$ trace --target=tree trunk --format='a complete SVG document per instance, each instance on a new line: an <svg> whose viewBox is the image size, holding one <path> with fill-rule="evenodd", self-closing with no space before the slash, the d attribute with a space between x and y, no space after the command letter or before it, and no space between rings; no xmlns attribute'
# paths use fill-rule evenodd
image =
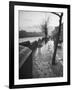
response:
<svg viewBox="0 0 72 90"><path fill-rule="evenodd" d="M52 60L52 65L53 65L57 64L55 62L57 49L58 44L60 35L61 29L61 25L63 13L62 12L60 17L59 24L59 29L58 34L56 39L55 44L54 52Z"/></svg>

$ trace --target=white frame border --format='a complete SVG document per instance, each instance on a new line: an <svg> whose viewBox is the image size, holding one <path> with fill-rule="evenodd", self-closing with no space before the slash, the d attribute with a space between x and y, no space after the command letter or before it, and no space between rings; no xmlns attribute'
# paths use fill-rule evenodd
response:
<svg viewBox="0 0 72 90"><path fill-rule="evenodd" d="M51 83L62 82L67 82L67 56L66 58L67 54L67 9L65 8L58 8L52 7L54 8L50 7L41 7L27 6L14 6L14 38L15 36L14 45L14 49L15 47L14 52L15 52L14 55L15 56L14 59L14 68L15 66L14 71L14 85L18 85L31 84L47 83ZM64 29L63 34L63 42L64 40L63 45L63 55L64 53L63 60L63 68L64 66L63 71L63 77L53 78L45 78L31 79L20 79L19 81L18 77L19 79L19 71L18 73L19 69L19 63L18 65L19 59L19 55L18 57L19 53L18 50L19 52L18 47L18 40L19 42L18 37L19 37L18 34L18 10L24 10L28 11L26 10L30 11L28 10L33 11L42 11L53 12L57 11L55 12L63 12L64 18L64 22L63 31Z"/></svg>

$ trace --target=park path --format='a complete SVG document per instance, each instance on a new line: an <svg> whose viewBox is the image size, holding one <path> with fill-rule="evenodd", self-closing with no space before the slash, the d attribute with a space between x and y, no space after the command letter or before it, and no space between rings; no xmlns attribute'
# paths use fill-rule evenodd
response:
<svg viewBox="0 0 72 90"><path fill-rule="evenodd" d="M43 47L39 48L37 48L33 55L33 77L36 78L41 78L52 77L56 77L56 74L54 74L51 68L52 55L51 54L48 50L48 41L47 44L44 44L44 41L43 43Z"/></svg>

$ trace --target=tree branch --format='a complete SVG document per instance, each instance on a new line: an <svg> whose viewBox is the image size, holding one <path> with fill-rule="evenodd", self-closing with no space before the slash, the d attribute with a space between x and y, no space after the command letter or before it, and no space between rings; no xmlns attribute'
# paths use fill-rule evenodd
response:
<svg viewBox="0 0 72 90"><path fill-rule="evenodd" d="M60 17L60 15L54 12L50 12L52 13Z"/></svg>

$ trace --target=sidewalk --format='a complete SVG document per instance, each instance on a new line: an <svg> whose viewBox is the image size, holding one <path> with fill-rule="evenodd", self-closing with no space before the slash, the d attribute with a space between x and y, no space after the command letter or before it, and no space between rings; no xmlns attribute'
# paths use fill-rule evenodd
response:
<svg viewBox="0 0 72 90"><path fill-rule="evenodd" d="M45 46L45 43L42 48L37 48L37 49L34 54L33 57L33 78L42 78L55 77L62 77L63 75L63 66L58 60L57 63L55 66L52 66L51 62L52 64L52 57L50 56L52 56L48 50L48 42Z"/></svg>

